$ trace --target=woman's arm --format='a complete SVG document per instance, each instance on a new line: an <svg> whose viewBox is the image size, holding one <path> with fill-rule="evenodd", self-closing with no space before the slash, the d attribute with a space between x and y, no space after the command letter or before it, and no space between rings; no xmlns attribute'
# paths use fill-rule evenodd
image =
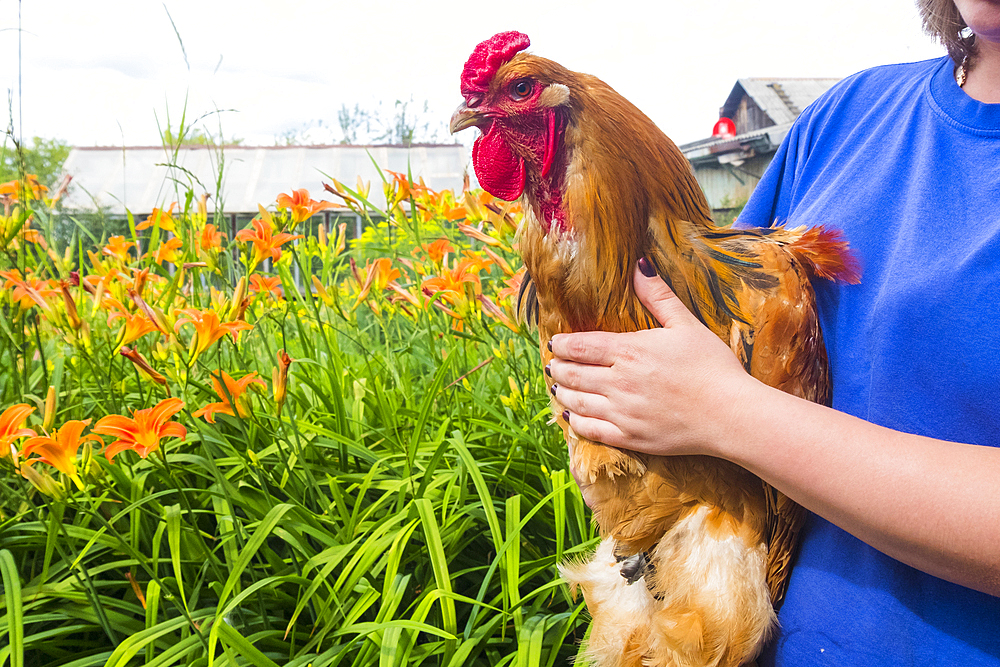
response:
<svg viewBox="0 0 1000 667"><path fill-rule="evenodd" d="M664 328L626 334L598 332L561 335L552 339L553 360L547 370L555 382L557 400L568 409L571 427L582 437L660 455L702 454L726 458L757 474L789 497L890 556L930 574L993 595L1000 595L1000 447L960 444L893 431L770 388L747 374L727 346L692 316L660 278L646 278L637 270L634 278L638 296Z"/></svg>

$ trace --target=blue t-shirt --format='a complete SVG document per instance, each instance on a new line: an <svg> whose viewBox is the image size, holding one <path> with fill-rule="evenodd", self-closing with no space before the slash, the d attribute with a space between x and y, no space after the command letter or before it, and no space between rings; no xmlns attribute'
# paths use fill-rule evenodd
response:
<svg viewBox="0 0 1000 667"><path fill-rule="evenodd" d="M816 281L823 331L831 363L834 408L895 430L958 442L1000 447L1000 104L982 104L970 98L955 83L951 59L874 68L841 81L800 115L738 220L741 226L767 226L774 220L794 226L823 224L841 229L862 262L862 284L845 286ZM761 663L790 667L814 665L1000 666L1000 599L949 583L897 562L816 515L810 515L779 619L781 628Z"/></svg>

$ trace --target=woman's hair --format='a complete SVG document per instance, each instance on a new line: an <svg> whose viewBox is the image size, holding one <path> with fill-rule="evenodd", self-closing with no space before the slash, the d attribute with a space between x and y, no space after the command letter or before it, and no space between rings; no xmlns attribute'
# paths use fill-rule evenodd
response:
<svg viewBox="0 0 1000 667"><path fill-rule="evenodd" d="M916 0L921 15L925 31L939 40L947 49L949 54L956 64L961 64L967 57L972 58L976 53L975 35L968 31L967 26L953 0Z"/></svg>

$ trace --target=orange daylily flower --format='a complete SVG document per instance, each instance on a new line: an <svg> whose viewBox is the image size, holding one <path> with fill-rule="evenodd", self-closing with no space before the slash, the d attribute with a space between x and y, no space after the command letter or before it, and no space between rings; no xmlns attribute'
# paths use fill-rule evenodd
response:
<svg viewBox="0 0 1000 667"><path fill-rule="evenodd" d="M119 351L124 345L130 344L147 334L160 329L145 313L127 313L122 305L113 299L109 298L105 302L112 302L113 311L107 320L110 327L112 320L120 318L124 319L124 323L118 334L115 352Z"/></svg>
<svg viewBox="0 0 1000 667"><path fill-rule="evenodd" d="M167 211L157 208L153 208L151 213L147 219L136 226L136 230L143 230L155 225L161 229L173 232L176 232L176 222L172 216L172 214L177 202L173 202Z"/></svg>
<svg viewBox="0 0 1000 667"><path fill-rule="evenodd" d="M31 220L29 219L22 227L18 234L26 241L40 245L43 249L48 250L45 240L39 231L31 228Z"/></svg>
<svg viewBox="0 0 1000 667"><path fill-rule="evenodd" d="M393 183L384 183L384 188L387 201L391 202L391 207L397 205L401 202L410 198L411 194L411 189L409 180L405 174L389 171L393 178ZM395 191L395 197L391 196L394 189Z"/></svg>
<svg viewBox="0 0 1000 667"><path fill-rule="evenodd" d="M0 458L10 455L16 466L18 459L18 451L13 442L23 437L29 437L37 435L35 431L23 426L27 418L36 409L26 404L16 404L7 408L0 416Z"/></svg>
<svg viewBox="0 0 1000 667"><path fill-rule="evenodd" d="M136 245L130 241L126 241L124 236L112 236L108 239L108 243L102 248L102 253L108 256L113 257L124 263L128 263L129 259L129 249Z"/></svg>
<svg viewBox="0 0 1000 667"><path fill-rule="evenodd" d="M164 261L176 264L182 256L182 240L177 237L173 237L165 241L161 242L155 254L154 260L158 265L162 265Z"/></svg>
<svg viewBox="0 0 1000 667"><path fill-rule="evenodd" d="M265 292L269 292L273 293L275 297L279 298L283 296L281 285L281 278L277 276L264 276L257 274L250 275L249 285L251 290L256 293Z"/></svg>
<svg viewBox="0 0 1000 667"><path fill-rule="evenodd" d="M294 235L286 233L273 234L273 220L271 216L264 208L259 206L261 218L254 218L251 222L253 229L244 229L237 233L236 240L253 243L254 249L251 266L255 267L267 257L271 257L273 261L279 260L281 255L280 246L287 242L296 239L305 238L301 235Z"/></svg>
<svg viewBox="0 0 1000 667"><path fill-rule="evenodd" d="M105 449L105 456L110 463L119 452L131 448L144 459L152 452L160 449L160 441L164 438L185 438L188 430L179 423L170 421L170 418L184 408L184 402L178 398L166 398L154 407L133 411L132 418L116 415L107 416L99 420L92 430L96 433L119 438Z"/></svg>
<svg viewBox="0 0 1000 667"><path fill-rule="evenodd" d="M496 294L498 301L504 301L514 299L520 293L522 284L526 274L526 267L523 266L509 278L504 281L506 286Z"/></svg>
<svg viewBox="0 0 1000 667"><path fill-rule="evenodd" d="M165 319L161 310L152 308L140 295L134 288L127 288L126 293L138 311L144 314L164 336L169 335L168 328L165 323Z"/></svg>
<svg viewBox="0 0 1000 667"><path fill-rule="evenodd" d="M203 251L216 250L220 249L223 236L222 232L217 230L214 224L206 224L201 234L200 239L199 246Z"/></svg>
<svg viewBox="0 0 1000 667"><path fill-rule="evenodd" d="M21 454L25 457L35 454L37 458L26 458L22 464L22 475L24 468L38 462L42 462L50 465L70 477L82 491L84 486L77 472L76 459L79 448L86 441L104 442L94 433L81 437L84 428L89 425L91 420L81 420L72 420L67 422L59 429L53 430L50 436L35 436L25 441Z"/></svg>
<svg viewBox="0 0 1000 667"><path fill-rule="evenodd" d="M239 331L253 328L253 326L243 321L221 322L218 314L213 310L182 309L178 312L185 316L177 320L175 331L185 324L192 324L195 328L195 334L192 338L189 349L190 356L189 365L193 365L195 360L214 343L228 333L232 335L234 343L238 341Z"/></svg>
<svg viewBox="0 0 1000 667"><path fill-rule="evenodd" d="M466 218L468 215L467 209L463 206L460 206L446 209L443 216L449 221L453 221Z"/></svg>
<svg viewBox="0 0 1000 667"><path fill-rule="evenodd" d="M23 277L17 269L0 272L0 276L6 279L4 287L12 290L11 298L20 304L21 310L27 310L34 304L47 311L49 306L45 299L56 294L56 290L52 286L51 281Z"/></svg>
<svg viewBox="0 0 1000 667"><path fill-rule="evenodd" d="M424 280L421 285L421 289L429 296L439 292L444 292L444 298L453 303L462 300L465 295L465 283L471 283L476 293L480 292L481 287L480 279L476 272L481 268L468 260L462 260L455 263L453 268L445 267L439 275Z"/></svg>
<svg viewBox="0 0 1000 667"><path fill-rule="evenodd" d="M44 192L48 191L47 187L39 183L36 175L32 174L25 174L24 180L15 180L0 184L0 196L5 195L11 198L11 200L16 202L22 191L28 199L39 199Z"/></svg>
<svg viewBox="0 0 1000 667"><path fill-rule="evenodd" d="M468 250L463 251L464 260L468 265L466 269L469 272L477 272L488 269L493 263L491 256L484 256L476 252Z"/></svg>
<svg viewBox="0 0 1000 667"><path fill-rule="evenodd" d="M332 202L311 200L307 189L298 189L292 191L291 195L282 193L278 195L276 203L279 208L285 209L289 209L291 213L292 227L310 218L318 212L336 206Z"/></svg>
<svg viewBox="0 0 1000 667"><path fill-rule="evenodd" d="M218 376L213 374L212 379L213 385L222 402L211 403L193 413L194 417L204 416L209 423L215 423L215 414L220 413L234 416L238 413L241 418L249 417L249 401L242 396L250 385L256 383L266 388L265 383L253 372L237 381L221 370L221 383ZM236 412L233 411L233 401L236 405Z"/></svg>
<svg viewBox="0 0 1000 667"><path fill-rule="evenodd" d="M118 332L118 343L115 349L116 354L125 345L132 343L153 331L158 331L163 334L167 334L166 328L160 323L158 314L138 295L134 289L129 288L128 293L129 297L139 310L135 314L127 311L120 301L111 297L105 297L102 302L110 307L112 312L108 317L108 327L115 320L119 318L125 319L125 323Z"/></svg>
<svg viewBox="0 0 1000 667"><path fill-rule="evenodd" d="M391 260L387 258L380 258L372 264L366 264L364 269L365 273L365 277L355 303L354 308L366 299L371 290L375 289L376 293L384 290L390 282L401 276L400 270L392 268Z"/></svg>
<svg viewBox="0 0 1000 667"><path fill-rule="evenodd" d="M428 244L422 244L420 248L427 256L430 260L436 264L440 264L448 253L456 251L448 239L442 238Z"/></svg>

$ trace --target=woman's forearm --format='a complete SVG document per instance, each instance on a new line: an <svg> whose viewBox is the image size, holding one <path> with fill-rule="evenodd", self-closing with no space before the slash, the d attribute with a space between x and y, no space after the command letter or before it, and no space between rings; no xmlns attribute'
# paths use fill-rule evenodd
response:
<svg viewBox="0 0 1000 667"><path fill-rule="evenodd" d="M747 468L802 505L892 557L935 576L994 595L1000 595L1000 448L948 442L897 432L797 398L754 381L743 385L710 448L715 454Z"/></svg>

